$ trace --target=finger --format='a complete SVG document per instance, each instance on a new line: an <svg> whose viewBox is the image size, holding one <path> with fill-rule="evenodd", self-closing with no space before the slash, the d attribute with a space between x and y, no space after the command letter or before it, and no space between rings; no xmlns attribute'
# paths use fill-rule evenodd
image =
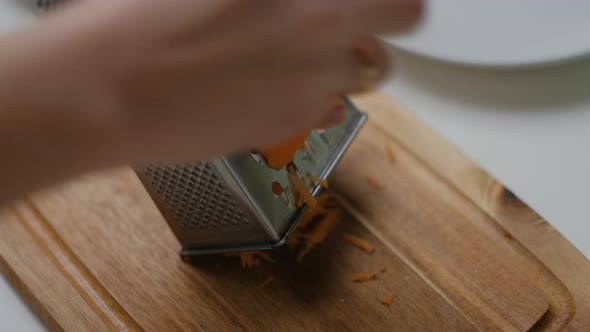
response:
<svg viewBox="0 0 590 332"><path fill-rule="evenodd" d="M366 91L376 88L380 82L386 78L391 70L391 65L389 57L383 46L377 39L370 37L351 43L351 45L333 50L327 55L325 55L324 66L315 76L318 85L322 85L333 95L339 95Z"/></svg>
<svg viewBox="0 0 590 332"><path fill-rule="evenodd" d="M310 12L308 12L311 22L309 26L321 34L322 28L335 39L357 36L381 34L397 34L413 28L419 21L423 13L423 0L348 0L335 2L327 0L309 0L313 4L308 4Z"/></svg>
<svg viewBox="0 0 590 332"><path fill-rule="evenodd" d="M343 97L337 96L334 100L329 109L324 115L322 119L316 129L324 129L332 127L337 125L345 121L347 116L346 111L347 107L342 98Z"/></svg>
<svg viewBox="0 0 590 332"><path fill-rule="evenodd" d="M388 76L391 66L386 51L378 40L374 38L365 38L346 47L338 48L321 56L321 68L305 68L312 73L307 86L311 88L310 94L315 94L314 99L320 98L324 100L322 110L314 117L318 119L314 123L320 128L326 128L336 125L345 120L346 114L346 106L340 96L347 94L367 91L373 89Z"/></svg>

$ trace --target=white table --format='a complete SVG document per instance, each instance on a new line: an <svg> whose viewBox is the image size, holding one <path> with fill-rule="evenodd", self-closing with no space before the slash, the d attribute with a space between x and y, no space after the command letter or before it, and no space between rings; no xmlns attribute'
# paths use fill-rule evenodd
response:
<svg viewBox="0 0 590 332"><path fill-rule="evenodd" d="M512 71L500 71L469 69L418 58L396 51L396 78L383 86L384 91L426 121L536 210L588 257L590 257L590 59L555 67ZM44 327L4 278L0 278L0 331L45 331ZM12 0L0 0L0 31L20 24L33 16Z"/></svg>

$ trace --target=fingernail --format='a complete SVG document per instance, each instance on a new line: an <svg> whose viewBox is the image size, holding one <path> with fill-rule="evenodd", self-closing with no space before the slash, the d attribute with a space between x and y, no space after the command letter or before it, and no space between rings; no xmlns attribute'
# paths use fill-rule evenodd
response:
<svg viewBox="0 0 590 332"><path fill-rule="evenodd" d="M354 46L353 51L356 57L360 64L359 79L361 87L368 90L373 89L377 86L381 79L383 73L383 69L379 65L375 56L369 47L362 44Z"/></svg>
<svg viewBox="0 0 590 332"><path fill-rule="evenodd" d="M361 87L368 90L376 88L376 87L380 81L381 71L379 67L375 65L363 65L360 71L360 81Z"/></svg>

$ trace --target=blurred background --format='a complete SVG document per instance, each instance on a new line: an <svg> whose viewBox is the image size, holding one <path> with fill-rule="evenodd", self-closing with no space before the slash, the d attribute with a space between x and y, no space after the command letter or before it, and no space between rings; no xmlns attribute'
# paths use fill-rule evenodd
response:
<svg viewBox="0 0 590 332"><path fill-rule="evenodd" d="M430 1L424 25L412 35L401 38L384 38L396 62L396 76L382 87L382 91L427 122L539 213L590 259L590 1L584 0L437 0ZM4 279L0 279L0 331L41 331L45 329ZM36 20L33 0L0 0L0 34L7 33Z"/></svg>

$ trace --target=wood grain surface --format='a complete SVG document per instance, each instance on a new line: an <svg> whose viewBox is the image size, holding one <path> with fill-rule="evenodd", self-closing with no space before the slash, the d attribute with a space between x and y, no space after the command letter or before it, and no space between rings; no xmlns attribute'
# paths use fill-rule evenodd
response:
<svg viewBox="0 0 590 332"><path fill-rule="evenodd" d="M180 246L131 169L124 168L85 176L33 196L0 214L0 267L26 300L52 330L81 331L397 331L490 331L559 330L567 327L577 331L588 325L588 285L583 282L590 263L538 216L426 126L378 94L355 99L359 106L370 113L370 120L338 168L331 183L332 193L347 212L332 235L299 263L291 249L284 248L271 252L276 263L265 263L254 270L242 270L236 258L209 257L190 263L181 261L176 252ZM372 256L346 243L342 234L361 236L377 247ZM361 283L351 282L354 274L382 269L386 271L377 273L377 279ZM395 296L392 306L380 302L391 293ZM258 286L271 275L274 280L263 289ZM559 255L546 247L560 249Z"/></svg>
<svg viewBox="0 0 590 332"><path fill-rule="evenodd" d="M383 95L372 94L355 98L355 103L362 109L369 112L372 118L372 124L381 124L377 127L405 150L409 151L427 167L474 204L470 210L470 217L479 222L485 222L499 228L521 244L515 248L528 257L527 263L532 264L533 279L540 284L547 282L543 277L560 279L563 284L549 283L539 289L550 294L551 308L535 328L545 329L575 311L576 313L566 330L571 331L586 331L590 325L590 261L565 238L540 216L506 188L483 170L411 113L404 111L402 107ZM573 294L574 302L568 297ZM554 288L548 285L559 286Z"/></svg>

